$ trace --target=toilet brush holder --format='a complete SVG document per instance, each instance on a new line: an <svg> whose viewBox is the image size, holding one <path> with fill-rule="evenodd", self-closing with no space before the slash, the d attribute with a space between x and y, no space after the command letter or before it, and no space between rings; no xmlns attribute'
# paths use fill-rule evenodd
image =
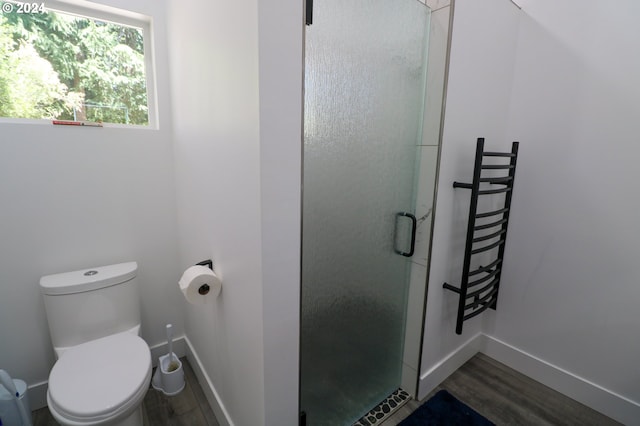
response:
<svg viewBox="0 0 640 426"><path fill-rule="evenodd" d="M7 426L11 425L18 426L32 426L32 420L31 413L27 391L27 384L22 380L16 379L12 379L4 370L0 370L0 374L4 374L4 380L0 379L0 426Z"/></svg>
<svg viewBox="0 0 640 426"><path fill-rule="evenodd" d="M179 359L173 352L172 353L159 357L158 365L152 381L152 387L168 396L176 395L182 391L185 385L183 365Z"/></svg>

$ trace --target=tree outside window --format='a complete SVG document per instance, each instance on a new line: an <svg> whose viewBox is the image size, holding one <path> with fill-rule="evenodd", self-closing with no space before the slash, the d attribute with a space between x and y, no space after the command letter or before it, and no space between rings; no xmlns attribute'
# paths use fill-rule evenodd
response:
<svg viewBox="0 0 640 426"><path fill-rule="evenodd" d="M144 125L149 125L144 52L144 42L142 29L49 10L43 12L17 13L16 4L5 2L0 5L3 11L0 15L0 117L99 121L103 122ZM10 8L4 4L12 4L13 11L6 13Z"/></svg>

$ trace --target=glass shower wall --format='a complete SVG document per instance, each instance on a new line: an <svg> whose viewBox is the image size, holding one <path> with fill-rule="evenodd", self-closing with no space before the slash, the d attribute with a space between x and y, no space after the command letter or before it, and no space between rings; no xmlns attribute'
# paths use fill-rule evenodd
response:
<svg viewBox="0 0 640 426"><path fill-rule="evenodd" d="M301 410L306 412L308 425L350 425L400 386L409 273L409 260L395 251L408 251L410 228L408 219L395 216L399 212L413 212L415 176L418 165L417 145L421 144L425 86L429 8L416 0L324 0L314 2L314 21L306 30L303 205L301 344Z"/></svg>

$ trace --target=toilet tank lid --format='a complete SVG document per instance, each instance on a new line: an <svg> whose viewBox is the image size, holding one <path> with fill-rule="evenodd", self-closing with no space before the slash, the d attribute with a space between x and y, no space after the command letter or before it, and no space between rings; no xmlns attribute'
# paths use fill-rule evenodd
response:
<svg viewBox="0 0 640 426"><path fill-rule="evenodd" d="M118 284L128 281L135 277L137 272L137 262L127 262L118 264L100 267L90 268L77 271L55 274L44 276L40 279L40 287L43 294L48 295L60 295L77 293L94 290Z"/></svg>

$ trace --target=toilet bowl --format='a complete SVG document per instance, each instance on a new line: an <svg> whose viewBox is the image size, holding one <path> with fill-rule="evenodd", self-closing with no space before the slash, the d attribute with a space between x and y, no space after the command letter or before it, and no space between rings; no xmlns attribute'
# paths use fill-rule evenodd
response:
<svg viewBox="0 0 640 426"><path fill-rule="evenodd" d="M141 404L149 387L151 376L151 356L147 344L138 336L125 332L91 341L66 350L51 370L47 398L49 409L56 420L63 425L112 425L125 426L142 424Z"/></svg>
<svg viewBox="0 0 640 426"><path fill-rule="evenodd" d="M54 351L58 359L50 372L47 399L49 409L55 419L62 425L77 426L101 425L128 426L142 426L142 402L151 382L151 357L149 347L139 335L141 326L140 317L140 301L137 280L137 262L129 262L119 264L45 276L40 281Z"/></svg>

